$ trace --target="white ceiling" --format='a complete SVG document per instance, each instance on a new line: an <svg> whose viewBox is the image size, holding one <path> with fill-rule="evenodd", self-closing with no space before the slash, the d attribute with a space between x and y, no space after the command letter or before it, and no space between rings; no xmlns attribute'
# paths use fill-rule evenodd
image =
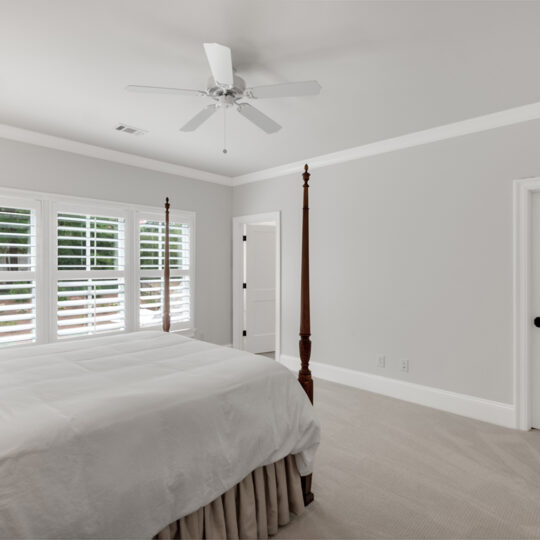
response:
<svg viewBox="0 0 540 540"><path fill-rule="evenodd" d="M540 101L540 2L389 1L167 0L0 0L0 123L229 176L235 176L525 104ZM284 126L280 133L265 135L235 112L228 114L228 154L223 156L223 118L217 114L194 133L181 133L178 128L206 104L205 98L125 93L127 84L204 88L209 72L202 42L218 42L232 47L234 66L250 86L316 78L324 88L320 96L256 101L256 106ZM147 135L136 137L113 131L119 121L147 130Z"/></svg>

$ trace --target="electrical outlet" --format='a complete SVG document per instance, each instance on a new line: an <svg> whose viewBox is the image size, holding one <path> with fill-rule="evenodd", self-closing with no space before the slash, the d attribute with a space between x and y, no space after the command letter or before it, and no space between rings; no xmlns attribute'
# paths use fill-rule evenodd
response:
<svg viewBox="0 0 540 540"><path fill-rule="evenodd" d="M407 360L401 360L401 364L400 364L402 373L403 372L408 372L409 370L409 361Z"/></svg>
<svg viewBox="0 0 540 540"><path fill-rule="evenodd" d="M379 355L377 361L377 367L380 368L385 368L386 366L386 357L383 355Z"/></svg>

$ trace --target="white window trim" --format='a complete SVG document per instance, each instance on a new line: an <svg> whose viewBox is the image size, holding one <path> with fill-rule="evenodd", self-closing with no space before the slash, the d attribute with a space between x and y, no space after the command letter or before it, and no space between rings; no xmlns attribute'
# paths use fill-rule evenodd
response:
<svg viewBox="0 0 540 540"><path fill-rule="evenodd" d="M116 335L136 331L144 331L161 328L161 325L139 328L139 215L152 216L163 221L166 209L159 207L133 204L106 200L11 188L0 188L0 196L2 204L34 209L36 213L37 232L36 267L36 344L58 342L56 334L56 274L60 271L56 270L56 212L61 211L84 213L96 215L125 217L125 301L126 319L125 330L105 333L63 338L61 342L83 340L106 335ZM170 221L190 224L190 321L186 323L177 323L170 327L172 331L194 336L195 330L196 264L195 254L196 244L196 212L170 209ZM35 343L8 345L18 347L31 346ZM106 271L101 271L100 276L107 277Z"/></svg>

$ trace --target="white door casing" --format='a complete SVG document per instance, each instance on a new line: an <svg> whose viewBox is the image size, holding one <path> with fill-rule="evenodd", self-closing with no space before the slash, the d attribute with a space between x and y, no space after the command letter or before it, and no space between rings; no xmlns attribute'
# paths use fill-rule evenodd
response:
<svg viewBox="0 0 540 540"><path fill-rule="evenodd" d="M536 192L532 194L531 207L531 241L530 245L531 251L531 285L530 289L531 315L530 319L532 323L536 317L540 317L540 192ZM530 333L531 334L530 345L530 392L531 414L530 423L533 428L540 429L540 328L532 325Z"/></svg>
<svg viewBox="0 0 540 540"><path fill-rule="evenodd" d="M513 283L514 313L514 402L516 417L516 428L528 431L533 425L533 392L539 392L540 388L534 389L535 380L539 370L538 343L540 328L536 328L533 323L535 317L540 315L535 304L536 287L540 287L540 275L537 268L535 244L540 246L540 234L538 216L534 216L538 208L538 202L534 200L540 193L540 178L528 178L514 181L514 279ZM539 232L535 235L535 229Z"/></svg>

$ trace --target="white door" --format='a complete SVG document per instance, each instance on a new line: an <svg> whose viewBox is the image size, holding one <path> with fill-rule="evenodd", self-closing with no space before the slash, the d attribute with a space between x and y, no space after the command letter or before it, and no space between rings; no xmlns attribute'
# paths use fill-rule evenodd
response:
<svg viewBox="0 0 540 540"><path fill-rule="evenodd" d="M531 383L532 427L540 430L540 326L535 326L540 324L540 193L534 193L532 197L532 245L531 260L532 266L531 270L532 280L531 286L532 296L531 300L532 318L531 324L533 324L531 335Z"/></svg>
<svg viewBox="0 0 540 540"><path fill-rule="evenodd" d="M276 260L276 225L268 225L246 224L246 239L244 243L245 254L244 283L244 326L245 330L244 349L254 353L275 351L275 308Z"/></svg>

